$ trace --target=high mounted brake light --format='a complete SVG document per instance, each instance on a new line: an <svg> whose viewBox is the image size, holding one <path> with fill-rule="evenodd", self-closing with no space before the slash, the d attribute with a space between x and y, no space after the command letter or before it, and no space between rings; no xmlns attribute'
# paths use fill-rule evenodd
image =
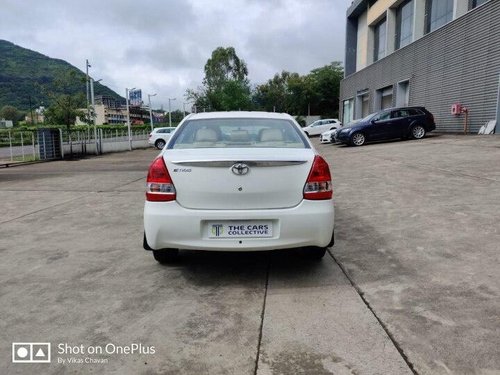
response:
<svg viewBox="0 0 500 375"><path fill-rule="evenodd" d="M154 160L149 169L147 178L146 199L148 201L174 201L176 198L176 190L164 162L163 157L160 156Z"/></svg>
<svg viewBox="0 0 500 375"><path fill-rule="evenodd" d="M313 161L313 164L303 190L303 195L304 199L313 200L324 200L331 199L333 195L331 176L328 164L320 155L316 155Z"/></svg>

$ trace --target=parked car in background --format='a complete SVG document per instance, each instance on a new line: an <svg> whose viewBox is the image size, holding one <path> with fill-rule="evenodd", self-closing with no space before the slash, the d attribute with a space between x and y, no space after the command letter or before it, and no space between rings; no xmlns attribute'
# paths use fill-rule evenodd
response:
<svg viewBox="0 0 500 375"><path fill-rule="evenodd" d="M356 123L350 124L339 130L335 136L336 140L349 145L360 146L370 141L385 140L398 138L405 139L410 138L417 139L421 139L429 132L436 129L436 127L433 115L423 107L403 107L399 108L392 108L373 113Z"/></svg>
<svg viewBox="0 0 500 375"><path fill-rule="evenodd" d="M321 133L320 138L320 142L323 143L333 143L335 135L341 127L340 127L338 128L337 128Z"/></svg>
<svg viewBox="0 0 500 375"><path fill-rule="evenodd" d="M341 122L337 119L321 119L323 120L318 120L307 126L301 129L304 131L304 132L308 137L318 135L328 130L332 130L333 129L338 128L341 126Z"/></svg>
<svg viewBox="0 0 500 375"><path fill-rule="evenodd" d="M170 137L172 132L177 128L174 127L158 127L160 128L155 128L149 135L148 143L154 146L159 149L163 149L167 141Z"/></svg>
<svg viewBox="0 0 500 375"><path fill-rule="evenodd" d="M293 117L286 114L259 112L207 112L188 115L181 123L160 154L150 166L147 178L146 199L144 210L144 249L151 250L157 262L164 263L175 260L180 249L223 251L255 251L296 248L303 248L306 255L319 260L334 241L334 211L331 176L328 164L316 151Z"/></svg>

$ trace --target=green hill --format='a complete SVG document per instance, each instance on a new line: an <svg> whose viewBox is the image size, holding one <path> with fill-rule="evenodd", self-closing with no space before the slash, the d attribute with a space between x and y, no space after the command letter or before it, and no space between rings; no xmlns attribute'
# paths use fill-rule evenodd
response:
<svg viewBox="0 0 500 375"><path fill-rule="evenodd" d="M52 103L47 93L60 94L73 94L82 93L84 98L86 94L85 73L63 60L51 58L34 51L16 45L4 40L0 40L0 109L5 105L12 105L19 110L28 111L30 107L30 98L32 107L36 108L41 105L47 106ZM96 83L94 87L95 95L107 95L117 98L122 98L118 94L100 83ZM57 78L71 73L75 75L73 81L63 89L54 84Z"/></svg>

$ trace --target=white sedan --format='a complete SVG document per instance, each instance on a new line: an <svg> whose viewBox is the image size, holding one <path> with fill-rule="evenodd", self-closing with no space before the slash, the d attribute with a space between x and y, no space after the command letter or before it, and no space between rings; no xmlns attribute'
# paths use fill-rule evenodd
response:
<svg viewBox="0 0 500 375"><path fill-rule="evenodd" d="M334 129L338 128L342 126L341 122L337 119L321 119L323 120L318 120L307 126L301 129L308 137L319 135L325 131Z"/></svg>
<svg viewBox="0 0 500 375"><path fill-rule="evenodd" d="M304 247L311 258L320 259L334 242L334 209L331 177L328 164L315 150L294 119L286 114L258 112L215 112L188 115L181 123L160 154L151 164L147 178L146 200L144 210L144 248L152 251L155 259L162 264L176 259L179 249L223 251L255 251Z"/></svg>
<svg viewBox="0 0 500 375"><path fill-rule="evenodd" d="M338 131L338 128L334 128L336 129L329 130L325 132L321 133L320 138L320 143L330 143L334 142L334 137L333 139L334 134Z"/></svg>
<svg viewBox="0 0 500 375"><path fill-rule="evenodd" d="M158 128L155 128L149 135L148 144L153 145L157 148L161 150L165 145L167 141L170 137L172 133L176 128L174 127L162 127Z"/></svg>

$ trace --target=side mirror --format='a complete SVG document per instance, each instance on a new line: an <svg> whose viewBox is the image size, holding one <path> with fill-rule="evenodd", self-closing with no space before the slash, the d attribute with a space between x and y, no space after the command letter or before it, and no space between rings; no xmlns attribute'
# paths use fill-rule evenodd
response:
<svg viewBox="0 0 500 375"><path fill-rule="evenodd" d="M373 119L369 122L371 122L371 124L376 124L377 122L377 120Z"/></svg>

